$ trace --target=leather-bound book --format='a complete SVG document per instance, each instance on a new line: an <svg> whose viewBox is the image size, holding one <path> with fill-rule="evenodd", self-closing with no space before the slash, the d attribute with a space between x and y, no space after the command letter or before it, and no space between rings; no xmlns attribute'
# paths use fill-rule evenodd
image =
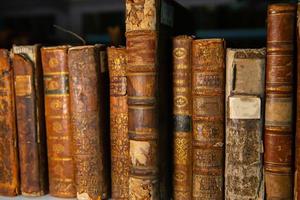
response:
<svg viewBox="0 0 300 200"><path fill-rule="evenodd" d="M48 160L49 182L49 191L52 196L61 197L76 197L75 181L74 177L75 173L74 168L74 164L72 155L72 134L70 126L70 116L69 83L68 56L68 46L57 46L55 47L45 47L41 49L42 62L44 79L45 107L45 114L47 134Z"/></svg>
<svg viewBox="0 0 300 200"><path fill-rule="evenodd" d="M73 134L73 155L75 166L75 178L77 193L77 198L80 200L96 200L105 198L103 170L104 170L102 141L100 121L99 97L99 50L93 46L78 46L69 48L68 53L70 101L71 123L71 130Z"/></svg>
<svg viewBox="0 0 300 200"><path fill-rule="evenodd" d="M108 61L109 65L110 85L110 116L111 134L110 133L111 141L111 162L112 184L112 199L129 199L129 192L128 188L129 178L129 150L128 127L128 116L127 93L126 63L126 48L118 48L112 47L108 49Z"/></svg>
<svg viewBox="0 0 300 200"><path fill-rule="evenodd" d="M18 140L20 167L21 189L22 195L31 196L40 196L46 194L48 191L47 159L46 137L44 115L43 77L42 68L40 60L40 49L38 45L32 46L13 46L13 54L12 59L14 71L16 103L16 108L18 132Z"/></svg>
<svg viewBox="0 0 300 200"><path fill-rule="evenodd" d="M193 194L192 193L193 199L218 199L222 200L224 191L223 180L224 182L224 109L225 75L225 43L223 39L199 39L193 41L192 46L192 92L193 110L192 114L193 124Z"/></svg>
<svg viewBox="0 0 300 200"><path fill-rule="evenodd" d="M19 194L20 181L19 180L19 168L18 157L16 124L15 107L14 84L13 69L10 60L8 51L4 49L0 49L0 195L7 196L14 196Z"/></svg>
<svg viewBox="0 0 300 200"><path fill-rule="evenodd" d="M296 100L297 98L297 103L296 128L295 157L295 172L294 195L294 199L296 200L300 200L300 186L299 188L300 182L300 106L300 57L300 9L300 1L298 1L297 16L297 28L296 32L297 40L297 91L297 95Z"/></svg>
<svg viewBox="0 0 300 200"><path fill-rule="evenodd" d="M293 95L294 83L294 72L295 68L294 61L294 54L296 11L296 6L293 4L273 4L268 7L267 32L267 54L266 77L265 131L264 142L264 150L265 148L264 158L266 190L267 199L292 199L293 195L293 141L293 121L294 99Z"/></svg>
<svg viewBox="0 0 300 200"><path fill-rule="evenodd" d="M173 39L173 95L174 93L173 102L174 133L173 146L173 166L174 170L173 175L173 198L176 200L183 200L181 199L190 200L192 197L192 131L191 117L192 113L191 78L191 58L192 42L193 38L189 36L183 35L182 36L178 36Z"/></svg>
<svg viewBox="0 0 300 200"><path fill-rule="evenodd" d="M263 162L263 132L264 110L265 65L265 48L260 49L227 49L226 70L226 125L225 179L225 200L264 200L264 185Z"/></svg>

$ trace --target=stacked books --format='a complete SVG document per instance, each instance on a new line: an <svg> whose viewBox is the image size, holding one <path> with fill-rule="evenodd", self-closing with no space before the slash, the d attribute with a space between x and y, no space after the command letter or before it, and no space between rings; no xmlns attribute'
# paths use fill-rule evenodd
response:
<svg viewBox="0 0 300 200"><path fill-rule="evenodd" d="M300 109L296 107L296 100L300 103L300 53L296 64L296 45L300 48L299 29L296 25L297 7L293 4L273 4L268 7L267 48L251 49L228 49L223 38L207 39L196 39L188 34L173 19L185 13L179 5L172 1L156 1L152 0L136 1L126 0L126 47L108 47L101 45L43 47L39 45L27 46L15 46L10 50L0 49L0 195L13 196L20 194L27 196L40 196L48 193L52 196L66 198L76 197L80 200L116 199L149 200L201 200L224 199L228 200L299 199L300 137ZM296 74L298 72L298 84L296 89Z"/></svg>

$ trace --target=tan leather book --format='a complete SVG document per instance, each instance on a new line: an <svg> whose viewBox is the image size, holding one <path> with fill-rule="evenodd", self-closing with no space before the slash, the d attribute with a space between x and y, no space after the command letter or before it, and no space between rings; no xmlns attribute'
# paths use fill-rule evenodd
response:
<svg viewBox="0 0 300 200"><path fill-rule="evenodd" d="M37 44L32 46L13 46L13 53L12 60L14 72L16 103L16 108L18 132L18 141L20 165L21 191L22 195L29 196L40 196L46 194L48 191L47 157L46 146L46 137L44 115L43 77L42 68L40 61L40 48Z"/></svg>
<svg viewBox="0 0 300 200"><path fill-rule="evenodd" d="M294 85L294 72L295 68L294 59L295 30L296 14L296 6L293 4L273 4L268 7L267 47L266 85L265 122L265 130L264 143L265 151L264 158L266 186L266 194L268 200L275 199L293 199L293 144L293 123L294 99L293 95Z"/></svg>
<svg viewBox="0 0 300 200"><path fill-rule="evenodd" d="M182 35L183 36L178 36L173 39L173 95L174 93L173 102L174 133L173 146L173 169L174 167L173 176L173 199L176 200L192 200L192 122L191 118L192 112L192 104L191 87L192 83L191 78L192 78L191 71L192 43L193 37Z"/></svg>
<svg viewBox="0 0 300 200"><path fill-rule="evenodd" d="M73 134L73 156L75 164L75 177L77 193L77 199L82 200L94 200L105 199L107 195L105 190L103 172L104 168L102 138L101 134L99 101L100 97L99 90L99 52L95 46L78 46L69 48L68 53L70 101L71 121L71 130Z"/></svg>
<svg viewBox="0 0 300 200"><path fill-rule="evenodd" d="M44 75L45 112L47 135L48 164L49 178L49 189L50 195L58 197L76 197L75 180L75 173L72 150L72 134L70 124L70 110L69 87L68 51L69 46L58 46L54 47L45 47L41 49L42 63Z"/></svg>
<svg viewBox="0 0 300 200"><path fill-rule="evenodd" d="M4 49L0 49L0 195L7 196L14 196L20 194L19 168L18 158L17 139L17 135L15 109L14 82L13 70L9 56L9 52Z"/></svg>
<svg viewBox="0 0 300 200"><path fill-rule="evenodd" d="M126 48L118 48L112 47L108 49L108 61L109 65L110 85L110 120L111 130L110 134L111 148L111 162L112 184L112 199L129 199L129 191L128 187L129 181L129 150L128 127L128 116L127 93L127 88L126 67L127 59L126 52Z"/></svg>
<svg viewBox="0 0 300 200"><path fill-rule="evenodd" d="M296 128L295 157L295 169L294 188L294 199L296 200L300 200L300 170L300 121L300 106L299 108L300 102L300 51L300 5L300 1L298 1L297 16L297 28L296 32L297 42L297 88L297 102L296 121Z"/></svg>
<svg viewBox="0 0 300 200"><path fill-rule="evenodd" d="M263 162L263 132L264 110L265 65L265 57L266 53L264 48L260 49L227 49L226 74L226 142L225 150L225 200L264 200L264 185Z"/></svg>
<svg viewBox="0 0 300 200"><path fill-rule="evenodd" d="M192 111L193 126L193 199L223 199L224 187L223 180L224 182L224 108L225 74L225 41L222 39L199 39L192 42L192 90L193 112Z"/></svg>

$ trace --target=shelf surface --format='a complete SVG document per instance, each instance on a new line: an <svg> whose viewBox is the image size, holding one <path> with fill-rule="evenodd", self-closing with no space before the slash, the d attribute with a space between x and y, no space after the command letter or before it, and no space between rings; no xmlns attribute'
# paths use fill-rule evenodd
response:
<svg viewBox="0 0 300 200"><path fill-rule="evenodd" d="M20 196L12 197L8 197L0 196L0 200L32 200L30 199L35 200L76 200L76 198L56 198L49 195L44 195L46 196L36 197L28 197Z"/></svg>

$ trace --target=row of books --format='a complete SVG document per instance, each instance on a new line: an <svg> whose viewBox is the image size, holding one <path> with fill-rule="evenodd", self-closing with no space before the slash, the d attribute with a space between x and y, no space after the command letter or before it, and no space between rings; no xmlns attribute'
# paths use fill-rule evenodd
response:
<svg viewBox="0 0 300 200"><path fill-rule="evenodd" d="M296 85L296 45L296 18L297 7L293 4L275 4L268 7L267 49L227 49L223 39L195 39L191 36L183 35L172 38L176 32L169 16L178 4L171 2L147 0L141 1L127 0L126 5L126 47L106 47L102 45L42 47L38 45L30 46L14 46L11 51L0 49L0 195L10 196L17 195L38 196L48 193L57 197L76 197L80 200L117 199L150 200L163 199L265 199L299 199L298 187L300 160L299 133L294 143L294 133L300 131L295 119L300 119L300 112L294 117L296 109Z"/></svg>

